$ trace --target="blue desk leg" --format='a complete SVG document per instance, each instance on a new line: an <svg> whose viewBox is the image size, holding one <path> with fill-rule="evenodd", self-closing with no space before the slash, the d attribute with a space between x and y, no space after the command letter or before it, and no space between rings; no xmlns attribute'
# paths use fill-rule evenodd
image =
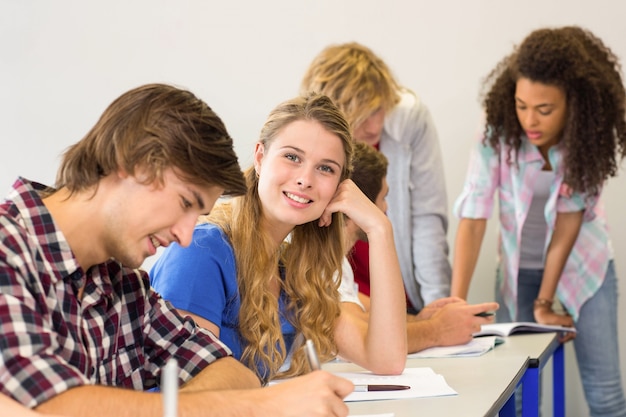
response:
<svg viewBox="0 0 626 417"><path fill-rule="evenodd" d="M499 417L516 417L516 410L515 393L513 393L500 410L498 416Z"/></svg>
<svg viewBox="0 0 626 417"><path fill-rule="evenodd" d="M541 368L528 368L522 380L522 417L535 417L539 415L540 405L540 382ZM563 345L559 345L552 355L553 365L553 413L554 417L565 417L565 388L564 349Z"/></svg>
<svg viewBox="0 0 626 417"><path fill-rule="evenodd" d="M565 417L565 380L564 376L565 372L564 365L564 346L561 344L555 351L553 355L553 412L554 417Z"/></svg>
<svg viewBox="0 0 626 417"><path fill-rule="evenodd" d="M538 417L539 413L539 401L540 395L539 391L540 369L538 368L528 368L523 376L522 385L522 417Z"/></svg>

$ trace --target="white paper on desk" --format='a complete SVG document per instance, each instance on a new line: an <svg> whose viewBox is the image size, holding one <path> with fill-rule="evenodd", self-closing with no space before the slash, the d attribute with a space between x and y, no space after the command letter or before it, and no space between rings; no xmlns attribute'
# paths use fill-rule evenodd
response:
<svg viewBox="0 0 626 417"><path fill-rule="evenodd" d="M377 375L367 371L359 372L334 373L337 375L348 379L356 385L377 384L407 385L411 387L409 390L386 391L354 392L343 399L347 402L358 401L379 400L428 397L456 395L456 391L449 387L442 375L437 374L430 368L406 368L401 375Z"/></svg>
<svg viewBox="0 0 626 417"><path fill-rule="evenodd" d="M497 344L497 337L492 336L490 337L486 337L474 338L466 344L460 345L437 347L428 348L419 352L410 354L406 357L410 358L432 358L455 357L464 357L479 356L493 349Z"/></svg>

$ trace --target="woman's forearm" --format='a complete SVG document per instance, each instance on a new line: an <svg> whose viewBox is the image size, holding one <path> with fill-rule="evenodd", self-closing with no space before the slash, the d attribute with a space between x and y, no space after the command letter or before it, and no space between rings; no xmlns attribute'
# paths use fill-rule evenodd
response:
<svg viewBox="0 0 626 417"><path fill-rule="evenodd" d="M576 240L582 224L583 212L560 213L557 214L554 233L548 246L545 258L544 271L539 293L537 298L545 300L553 300L560 277Z"/></svg>
<svg viewBox="0 0 626 417"><path fill-rule="evenodd" d="M457 233L455 241L452 273L451 296L459 297L463 299L467 299L470 283L473 275L480 251L486 227L486 219L476 219L462 218L457 229Z"/></svg>

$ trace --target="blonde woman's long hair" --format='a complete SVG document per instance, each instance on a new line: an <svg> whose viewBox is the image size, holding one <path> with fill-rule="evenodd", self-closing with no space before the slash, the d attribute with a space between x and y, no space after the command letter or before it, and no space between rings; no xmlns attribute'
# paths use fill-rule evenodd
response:
<svg viewBox="0 0 626 417"><path fill-rule="evenodd" d="M281 330L278 301L269 288L271 278L277 276L279 264L284 267L285 277L280 281L281 289L288 296L287 318L304 338L313 340L323 361L331 359L337 352L334 336L335 323L340 313L338 288L339 282L332 280L336 271L340 272L345 249L343 216L335 212L330 227L319 227L317 220L294 227L289 240L278 249L267 233L259 232L263 211L258 192L258 179L254 169L250 168L245 173L248 186L248 193L216 207L207 220L220 226L229 238L234 250L237 266L237 275L241 306L239 314L239 331L245 344L241 360L265 382L275 378L294 376L309 371L303 349L294 350L290 368L283 372L278 372L287 354ZM341 181L350 177L353 146L350 128L342 112L325 95L314 94L283 102L271 112L260 134L260 141L267 150L281 129L296 120L313 120L318 122L328 131L337 135L342 141L346 161L341 174Z"/></svg>

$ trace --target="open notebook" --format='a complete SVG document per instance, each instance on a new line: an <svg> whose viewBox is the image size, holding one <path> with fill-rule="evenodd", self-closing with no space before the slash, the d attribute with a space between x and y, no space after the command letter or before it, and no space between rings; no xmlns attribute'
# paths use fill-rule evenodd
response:
<svg viewBox="0 0 626 417"><path fill-rule="evenodd" d="M406 358L433 358L456 357L466 357L479 356L493 349L497 344L502 343L502 339L492 336L490 337L483 337L475 338L466 344L460 345L433 347L418 352L409 354Z"/></svg>
<svg viewBox="0 0 626 417"><path fill-rule="evenodd" d="M497 336L504 337L519 333L534 333L557 332L576 332L575 327L566 327L555 325L546 325L533 322L512 322L510 323L495 323L483 325L482 324L480 332L474 333L474 336Z"/></svg>

